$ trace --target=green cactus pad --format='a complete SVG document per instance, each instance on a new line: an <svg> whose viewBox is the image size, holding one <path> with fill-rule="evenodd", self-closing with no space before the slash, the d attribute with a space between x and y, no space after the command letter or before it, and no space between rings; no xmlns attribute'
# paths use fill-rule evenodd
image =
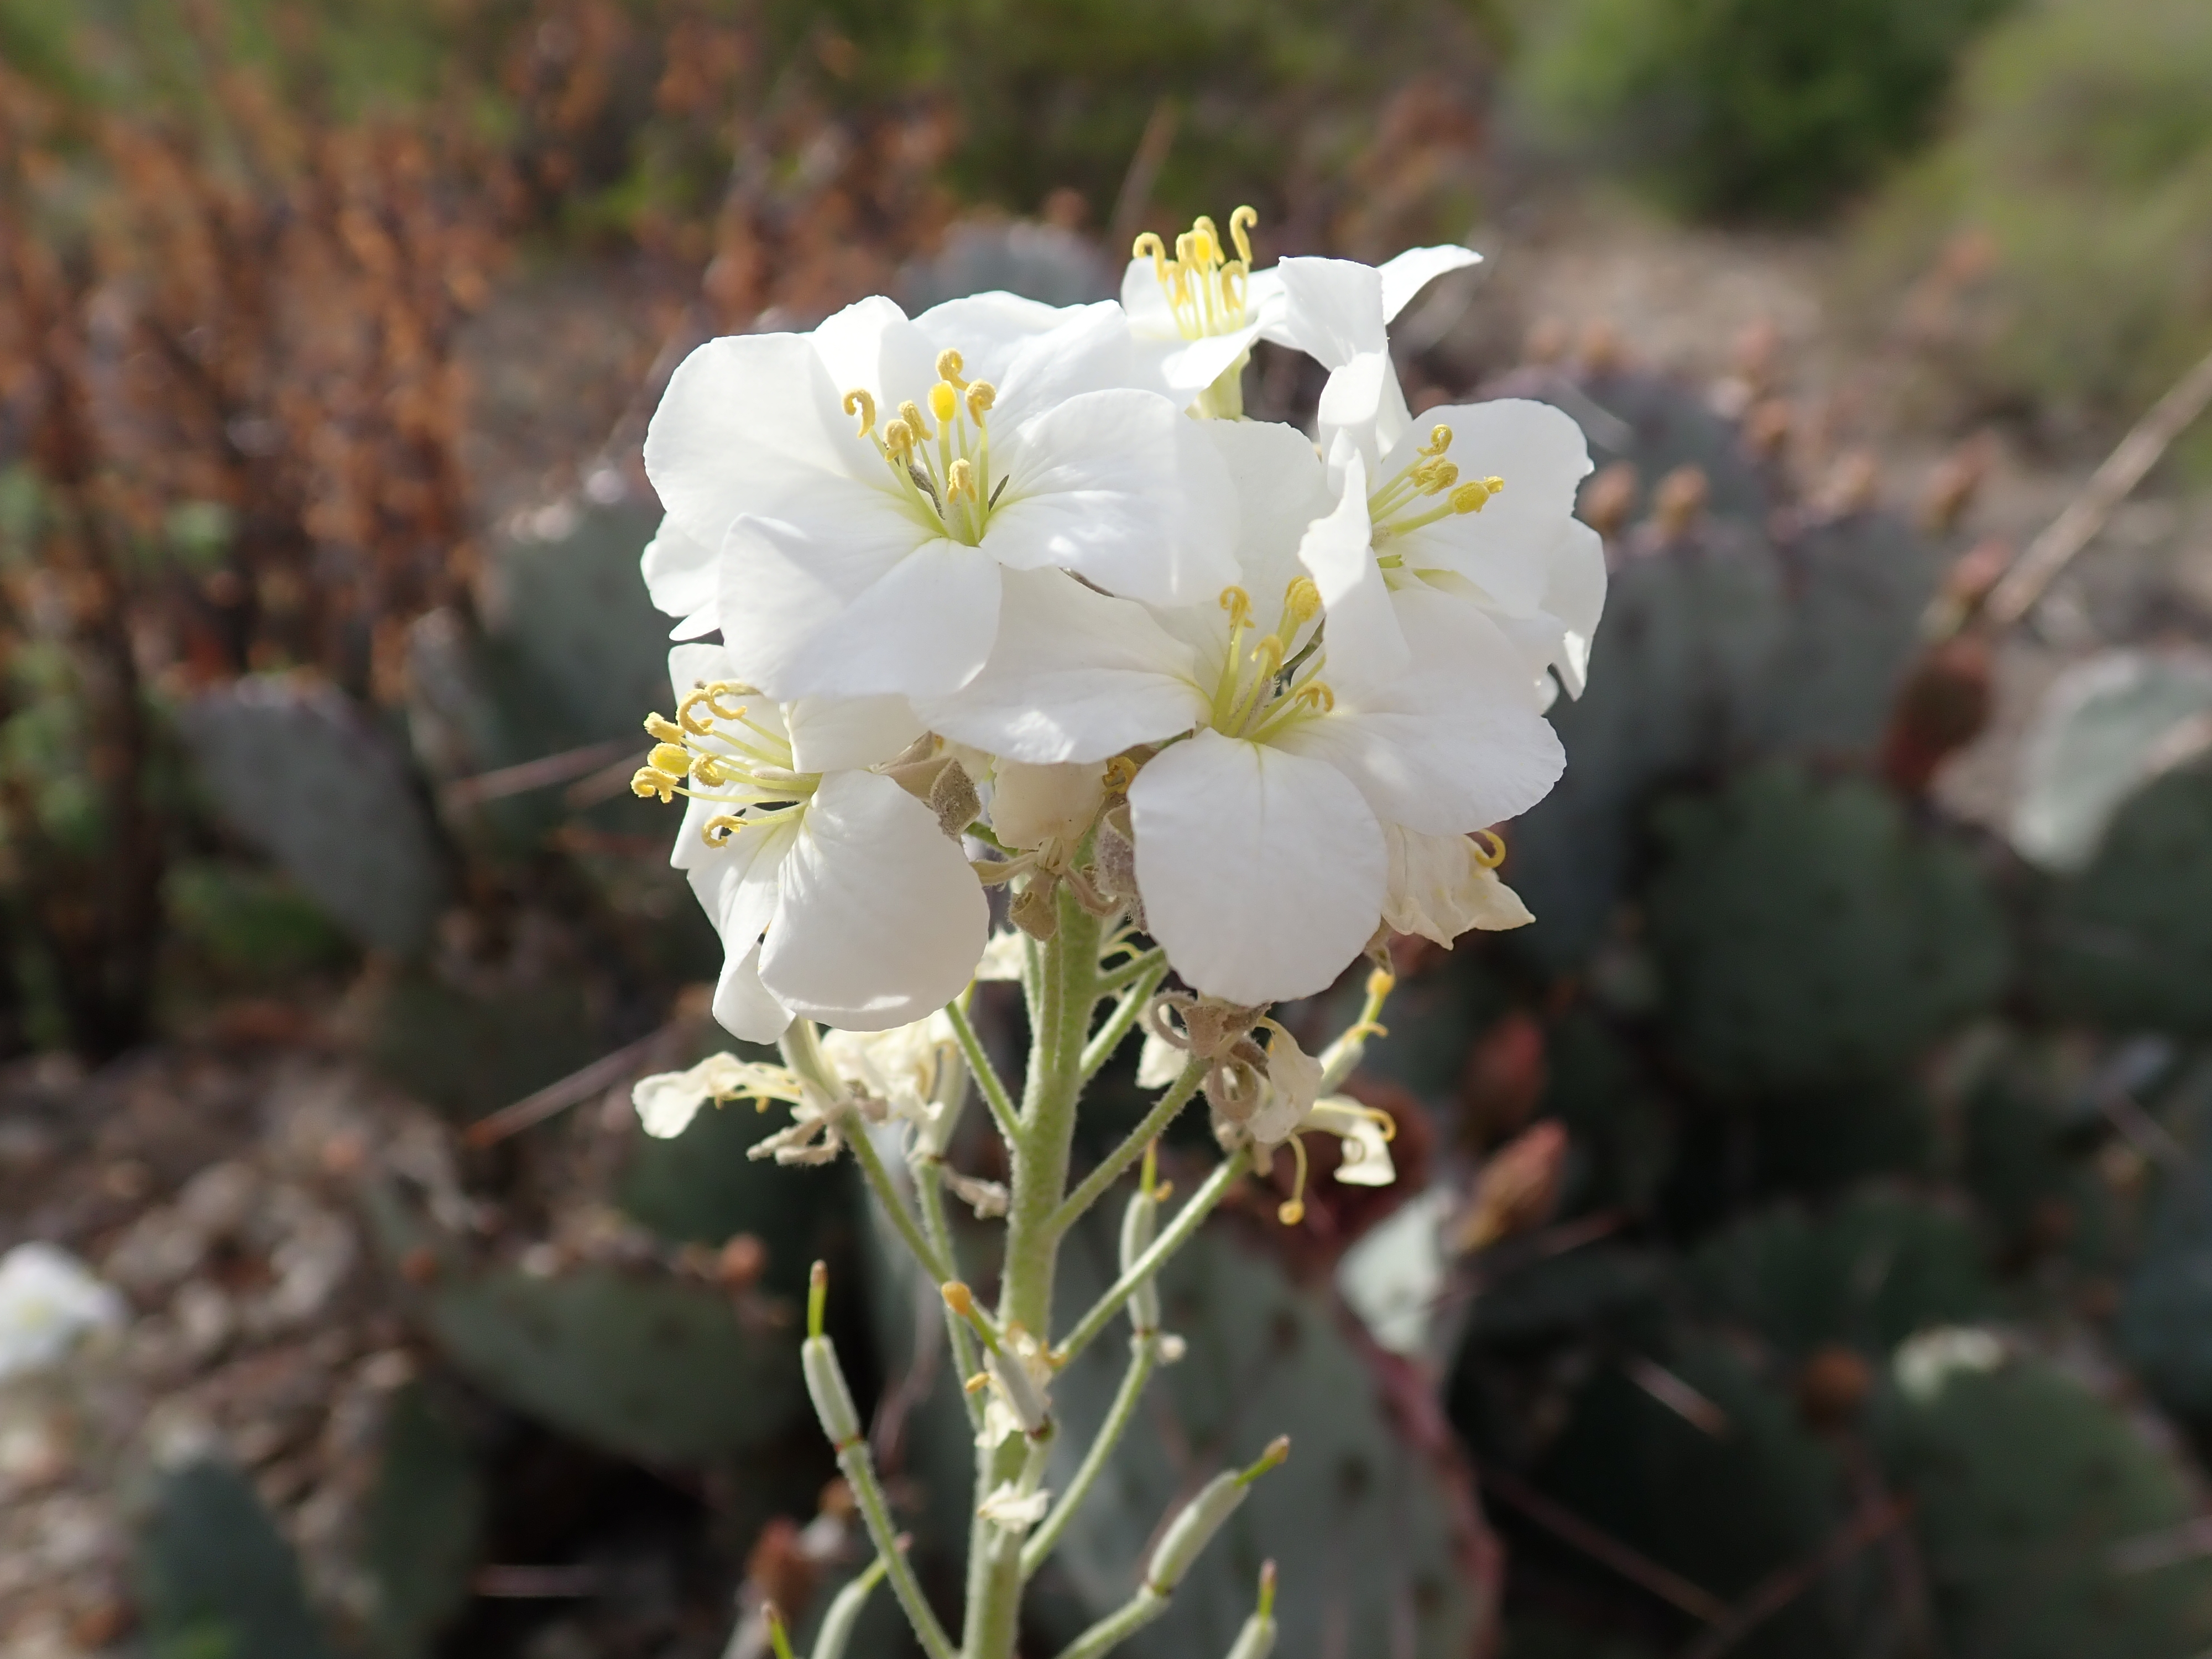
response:
<svg viewBox="0 0 2212 1659"><path fill-rule="evenodd" d="M177 722L216 810L241 837L279 864L305 894L362 944L406 954L426 945L447 890L440 838L404 760L368 716L338 690L305 677L252 676L203 694L179 710Z"/></svg>
<svg viewBox="0 0 2212 1659"><path fill-rule="evenodd" d="M210 1460L190 1462L160 1475L136 1548L138 1610L154 1652L162 1656L221 1656L221 1659L329 1659L332 1650L307 1603L296 1559L246 1478L228 1464Z"/></svg>
<svg viewBox="0 0 2212 1659"><path fill-rule="evenodd" d="M1972 860L1964 851L1909 828L1896 802L1872 785L1853 781L1824 783L1778 765L1743 775L1716 796L1677 798L1656 816L1662 860L1648 893L1650 925L1663 982L1664 1036L1670 1049L1716 1093L1745 1099L1805 1094L1834 1098L1839 1090L1898 1077L1931 1041L1989 1006L2003 982L2008 947L1998 915Z"/></svg>
<svg viewBox="0 0 2212 1659"><path fill-rule="evenodd" d="M484 1500L481 1480L465 1440L420 1384L411 1384L393 1398L385 1420L380 1470L363 1521L362 1556L375 1595L371 1624L376 1652L385 1659L417 1659L428 1653L434 1637L465 1602L477 1557Z"/></svg>

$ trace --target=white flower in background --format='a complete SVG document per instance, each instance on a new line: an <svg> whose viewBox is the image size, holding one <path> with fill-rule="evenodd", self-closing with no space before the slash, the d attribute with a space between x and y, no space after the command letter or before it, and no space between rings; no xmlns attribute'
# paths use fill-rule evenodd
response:
<svg viewBox="0 0 2212 1659"><path fill-rule="evenodd" d="M1376 269L1342 260L1285 259L1276 267L1254 271L1249 232L1258 215L1247 205L1232 212L1228 224L1234 258L1211 218L1201 216L1176 241L1172 259L1162 238L1150 232L1138 239L1121 283L1121 299L1133 336L1163 352L1160 373L1172 396L1196 399L1201 414L1234 416L1243 411L1237 377L1255 343L1262 337L1304 351L1334 371L1366 352L1387 353L1386 326L1428 283L1445 272L1478 263L1480 256L1464 247L1444 246L1410 250ZM1303 296L1327 281L1333 267L1363 274L1372 298L1372 326L1349 331L1340 307L1315 305Z"/></svg>
<svg viewBox="0 0 2212 1659"><path fill-rule="evenodd" d="M1939 1398L1954 1375L1988 1373L1999 1368L2008 1357L2004 1341L1993 1332L1976 1327L1942 1327L1918 1333L1899 1346L1893 1358L1893 1370L1900 1389L1915 1401L1927 1405Z"/></svg>
<svg viewBox="0 0 2212 1659"><path fill-rule="evenodd" d="M881 296L848 307L811 332L720 337L696 349L675 373L644 446L647 470L669 514L648 567L656 602L682 615L685 631L718 627L742 677L780 699L944 695L964 684L982 665L998 630L1003 574L1066 568L1105 591L1169 605L1208 597L1230 579L1225 550L1234 534L1234 502L1214 451L1170 399L1150 389L1120 308L1109 302L1061 312L1000 294L941 305L913 321Z"/></svg>
<svg viewBox="0 0 2212 1659"><path fill-rule="evenodd" d="M710 1101L719 1105L738 1099L779 1100L798 1105L804 1095L798 1080L783 1066L741 1060L728 1053L717 1053L683 1072L654 1074L641 1079L632 1087L632 1103L645 1133L658 1139L673 1139L683 1133L703 1106Z"/></svg>
<svg viewBox="0 0 2212 1659"><path fill-rule="evenodd" d="M755 1042L775 1040L797 1014L852 1030L879 1030L911 1023L943 1006L966 985L988 937L988 905L963 852L928 805L874 767L893 761L921 734L910 709L896 698L778 702L749 696L721 647L685 644L671 653L671 674L679 698L678 719L647 722L659 742L632 786L640 793L689 798L671 862L684 872L725 943L726 965L713 1005L717 1018L735 1035Z"/></svg>
<svg viewBox="0 0 2212 1659"><path fill-rule="evenodd" d="M940 1085L960 1063L958 1040L949 1018L940 1009L921 1020L878 1032L831 1030L823 1035L821 1048L832 1071L842 1083L885 1103L893 1115L928 1131L947 1109L939 1097Z"/></svg>
<svg viewBox="0 0 2212 1659"><path fill-rule="evenodd" d="M1542 798L1564 762L1513 645L1482 610L1419 584L1382 595L1407 656L1399 674L1338 676L1334 616L1323 639L1322 597L1297 560L1301 532L1326 494L1320 463L1301 434L1257 422L1206 422L1237 479L1243 512L1236 583L1205 606L1146 610L1046 572L1011 583L1006 626L989 664L969 688L923 708L936 730L1027 763L1091 761L1192 732L1146 762L1127 789L1146 923L1188 984L1228 1002L1253 1006L1322 990L1373 935L1391 890L1386 827L1449 837L1512 817Z"/></svg>
<svg viewBox="0 0 2212 1659"><path fill-rule="evenodd" d="M35 1241L18 1244L0 1259L0 1380L50 1368L61 1361L81 1338L92 1331L120 1326L126 1316L126 1305L118 1291L100 1281L77 1257L53 1244Z"/></svg>
<svg viewBox="0 0 2212 1659"><path fill-rule="evenodd" d="M1017 930L1009 929L992 935L975 969L974 977L980 981L1019 981L1023 975L1029 941L1027 936Z"/></svg>

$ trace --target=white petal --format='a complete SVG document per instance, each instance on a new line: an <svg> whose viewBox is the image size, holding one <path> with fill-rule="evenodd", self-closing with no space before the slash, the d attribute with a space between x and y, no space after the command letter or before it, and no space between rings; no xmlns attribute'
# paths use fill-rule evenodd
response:
<svg viewBox="0 0 2212 1659"><path fill-rule="evenodd" d="M1519 654L1489 617L1471 604L1417 586L1392 593L1392 602L1412 656L1407 677L1364 700L1340 699L1334 712L1291 725L1274 739L1279 748L1333 763L1358 785L1378 818L1439 836L1480 828L1521 813L1547 793L1565 764L1558 738L1535 708L1532 687Z"/></svg>
<svg viewBox="0 0 2212 1659"><path fill-rule="evenodd" d="M840 527L841 534L810 534L783 520L741 519L732 526L722 558L721 617L725 637L745 678L779 697L944 695L971 679L988 655L997 623L999 571L988 553L927 533L894 510Z"/></svg>
<svg viewBox="0 0 2212 1659"><path fill-rule="evenodd" d="M1108 390L1151 390L1153 376L1148 371L1158 353L1140 350L1131 335L1127 318L1113 301L1065 307L1055 328L1014 342L994 382L998 394L989 417L994 439L1056 406L1084 395ZM977 379L977 370L969 368L968 376Z"/></svg>
<svg viewBox="0 0 2212 1659"><path fill-rule="evenodd" d="M726 647L710 641L690 641L673 646L668 658L671 687L678 704L694 690L713 682L738 680L738 673ZM763 710L763 716L772 722L778 718L773 711Z"/></svg>
<svg viewBox="0 0 2212 1659"><path fill-rule="evenodd" d="M757 968L762 948L757 944L742 954L728 954L714 996L713 1012L717 1021L740 1040L760 1043L772 1042L781 1036L790 1024L792 1014L763 985Z"/></svg>
<svg viewBox="0 0 2212 1659"><path fill-rule="evenodd" d="M1540 605L1543 611L1558 619L1565 629L1559 649L1552 660L1569 695L1578 697L1586 685L1590 647L1601 615L1607 587L1608 574L1601 538L1591 527L1571 517L1564 523L1548 553L1547 585Z"/></svg>
<svg viewBox="0 0 2212 1659"><path fill-rule="evenodd" d="M1300 569L1297 556L1300 539L1312 520L1330 511L1334 501L1320 458L1305 434L1287 424L1254 421L1203 421L1187 423L1211 443L1224 465L1236 496L1238 523L1234 580L1246 588L1263 621ZM1203 596L1200 603L1218 611L1218 592Z"/></svg>
<svg viewBox="0 0 2212 1659"><path fill-rule="evenodd" d="M790 333L718 337L696 349L678 366L649 425L643 452L647 473L668 514L694 542L720 550L731 523L743 513L772 514L822 497L833 485L866 479L884 489L890 483L882 463L838 408L841 395L807 337Z"/></svg>
<svg viewBox="0 0 2212 1659"><path fill-rule="evenodd" d="M984 894L958 845L943 835L929 809L890 779L870 772L847 772L824 778L808 805L796 842L781 872L781 896L760 958L763 982L793 1012L850 1030L878 1030L916 1020L947 1003L965 987L987 941L989 917Z"/></svg>
<svg viewBox="0 0 2212 1659"><path fill-rule="evenodd" d="M782 706L781 714L793 748L793 769L804 774L868 768L894 758L922 735L924 728L907 698L897 696L871 696L842 699L807 697Z"/></svg>
<svg viewBox="0 0 2212 1659"><path fill-rule="evenodd" d="M959 693L921 702L918 711L934 731L1011 759L1034 763L1103 760L1136 743L1163 739L1188 731L1206 713L1206 702L1194 684L1191 647L1167 633L1142 606L1095 592L1059 570L1007 573L998 639L984 670Z"/></svg>
<svg viewBox="0 0 2212 1659"><path fill-rule="evenodd" d="M1141 1047L1136 1077L1137 1085L1141 1089L1164 1089L1175 1082L1180 1076L1189 1058L1188 1052L1148 1030Z"/></svg>
<svg viewBox="0 0 2212 1659"><path fill-rule="evenodd" d="M1500 932L1526 925L1534 919L1516 895L1477 855L1474 843L1465 836L1426 836L1392 824L1383 827L1389 855L1389 894L1382 918L1395 932L1420 936L1449 948L1458 936L1471 928Z"/></svg>
<svg viewBox="0 0 2212 1659"><path fill-rule="evenodd" d="M1401 538L1407 568L1437 566L1457 571L1475 582L1499 606L1523 615L1540 605L1548 586L1550 550L1573 510L1577 486L1591 469L1585 439L1571 417L1546 404L1506 398L1481 404L1441 407L1423 416L1423 431L1436 423L1449 426L1455 436L1447 453L1464 478L1502 477L1504 488L1477 513L1452 515ZM1413 434L1384 462L1384 478L1414 459Z"/></svg>
<svg viewBox="0 0 2212 1659"><path fill-rule="evenodd" d="M1411 660L1384 577L1372 550L1365 468L1354 456L1345 471L1341 498L1334 512L1312 522L1298 544L1298 558L1317 587L1326 612L1327 680L1339 696L1356 698L1377 692L1405 675Z"/></svg>
<svg viewBox="0 0 2212 1659"><path fill-rule="evenodd" d="M1405 443L1413 424L1396 370L1386 349L1356 355L1332 373L1324 387L1316 411L1317 426L1334 471L1345 450L1356 450L1367 464L1370 478L1379 481L1391 477L1403 463L1394 456L1386 467L1383 458Z"/></svg>
<svg viewBox="0 0 2212 1659"><path fill-rule="evenodd" d="M672 638L689 639L719 629L719 579L714 567L716 549L688 535L672 518L664 517L661 526L641 553L641 568L649 598L656 608L679 619L671 634Z"/></svg>
<svg viewBox="0 0 2212 1659"><path fill-rule="evenodd" d="M1447 272L1480 263L1481 255L1455 244L1408 249L1377 267L1382 309L1386 320L1393 320L1430 282Z"/></svg>
<svg viewBox="0 0 2212 1659"><path fill-rule="evenodd" d="M1103 770L1097 763L1037 765L1005 761L994 772L990 816L993 830L1009 846L1024 849L1038 847L1050 838L1071 845L1084 833L1103 805L1105 795Z"/></svg>
<svg viewBox="0 0 2212 1659"><path fill-rule="evenodd" d="M1141 337L1180 341L1182 337L1171 304L1159 279L1154 261L1149 258L1133 258L1126 266L1120 293L1120 301L1133 332Z"/></svg>
<svg viewBox="0 0 2212 1659"><path fill-rule="evenodd" d="M840 401L848 390L866 390L876 398L879 419L887 420L901 399L921 399L935 380L936 348L931 339L888 297L873 295L824 319L811 337L830 386Z"/></svg>
<svg viewBox="0 0 2212 1659"><path fill-rule="evenodd" d="M1182 979L1197 988L1239 1004L1256 1005L1318 993L1360 951L1377 924L1387 876L1387 858L1379 828L1358 790L1338 771L1324 763L1204 731L1156 757L1139 772L1129 792L1136 836L1136 871L1149 925Z"/></svg>
<svg viewBox="0 0 2212 1659"><path fill-rule="evenodd" d="M1305 352L1329 369L1339 369L1358 356L1387 349L1386 318L1382 280L1374 268L1349 260L1300 257L1280 261L1273 269L1287 300L1279 319L1268 329L1268 337Z"/></svg>
<svg viewBox="0 0 2212 1659"><path fill-rule="evenodd" d="M1188 398L1205 390L1238 363L1261 334L1260 325L1255 321L1229 333L1205 337L1170 351L1163 359L1160 373L1171 394Z"/></svg>
<svg viewBox="0 0 2212 1659"><path fill-rule="evenodd" d="M1009 480L1002 502L992 514L981 545L1004 564L1020 570L1054 566L1076 571L1109 592L1155 605L1188 604L1212 598L1235 578L1228 549L1234 537L1234 496L1218 457L1167 398L1144 391L1116 390L1087 393L1054 405L1023 425L1004 443L994 438L994 463L1005 454Z"/></svg>

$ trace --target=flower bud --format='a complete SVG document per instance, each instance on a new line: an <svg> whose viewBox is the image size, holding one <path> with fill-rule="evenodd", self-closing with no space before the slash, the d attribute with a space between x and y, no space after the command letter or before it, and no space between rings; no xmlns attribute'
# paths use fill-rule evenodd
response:
<svg viewBox="0 0 2212 1659"><path fill-rule="evenodd" d="M815 1335L801 1344L802 1369L808 1391L826 1437L839 1452L861 1438L861 1426L857 1409L829 1338Z"/></svg>
<svg viewBox="0 0 2212 1659"><path fill-rule="evenodd" d="M1019 1360L1000 1351L987 1353L983 1359L1001 1399L1012 1411L1024 1433L1035 1435L1045 1425L1049 1417L1049 1408L1042 1390Z"/></svg>
<svg viewBox="0 0 2212 1659"><path fill-rule="evenodd" d="M1146 1573L1146 1586L1164 1595L1171 1593L1197 1557L1245 1498L1249 1489L1236 1473L1224 1473L1216 1477L1176 1516L1154 1550Z"/></svg>
<svg viewBox="0 0 2212 1659"><path fill-rule="evenodd" d="M1157 1234L1158 1203L1152 1182L1146 1179L1131 1199L1124 1213L1120 1243L1120 1267L1127 1272L1152 1244ZM1157 1331L1161 1322L1160 1301L1156 1276L1148 1277L1129 1297L1128 1311L1134 1333L1141 1338Z"/></svg>

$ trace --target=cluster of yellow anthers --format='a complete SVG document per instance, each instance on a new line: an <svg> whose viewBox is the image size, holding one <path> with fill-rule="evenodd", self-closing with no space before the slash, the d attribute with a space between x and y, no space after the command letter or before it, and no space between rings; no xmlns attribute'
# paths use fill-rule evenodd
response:
<svg viewBox="0 0 2212 1659"><path fill-rule="evenodd" d="M1170 260L1161 236L1149 231L1137 237L1133 247L1133 258L1152 258L1157 278L1168 298L1180 331L1187 340L1232 331L1246 323L1252 250L1248 230L1258 219L1255 210L1246 205L1238 207L1230 216L1229 231L1238 257L1229 260L1219 232L1209 216L1196 217L1191 230L1176 237L1176 257Z"/></svg>
<svg viewBox="0 0 2212 1659"><path fill-rule="evenodd" d="M1326 658L1316 637L1300 637L1322 609L1318 588L1310 578L1301 574L1286 586L1276 625L1246 652L1242 649L1244 633L1255 627L1250 595L1242 586L1223 589L1218 602L1230 616L1230 635L1213 698L1212 720L1214 728L1227 735L1261 738L1285 720L1308 708L1325 713L1335 707L1333 690L1317 677Z"/></svg>
<svg viewBox="0 0 2212 1659"><path fill-rule="evenodd" d="M876 398L864 388L847 392L842 404L845 412L858 418L860 435L872 442L914 508L959 541L975 545L1007 477L990 483L989 441L985 416L995 404L996 388L988 381L963 379L963 355L949 348L939 352L934 366L939 380L927 392L928 416L912 399L900 403L898 412L878 434Z"/></svg>
<svg viewBox="0 0 2212 1659"><path fill-rule="evenodd" d="M1455 435L1449 425L1438 424L1431 428L1430 442L1417 452L1419 458L1369 496L1369 510L1376 542L1407 532L1452 515L1476 513L1505 487L1504 478L1495 476L1461 482L1458 466L1446 457ZM1419 500L1444 496L1443 503L1416 514L1409 511ZM1387 556L1378 562L1389 566L1401 556Z"/></svg>
<svg viewBox="0 0 2212 1659"><path fill-rule="evenodd" d="M793 751L787 735L750 717L746 707L731 700L750 694L753 689L725 680L697 686L683 699L674 721L655 713L646 717L643 726L657 740L644 766L633 777L630 788L636 796L669 802L677 795L728 804L739 811L770 803L796 801L811 792L815 780L792 770ZM701 831L708 845L721 846L739 830L773 814L757 814L750 819L731 813L715 816Z"/></svg>

